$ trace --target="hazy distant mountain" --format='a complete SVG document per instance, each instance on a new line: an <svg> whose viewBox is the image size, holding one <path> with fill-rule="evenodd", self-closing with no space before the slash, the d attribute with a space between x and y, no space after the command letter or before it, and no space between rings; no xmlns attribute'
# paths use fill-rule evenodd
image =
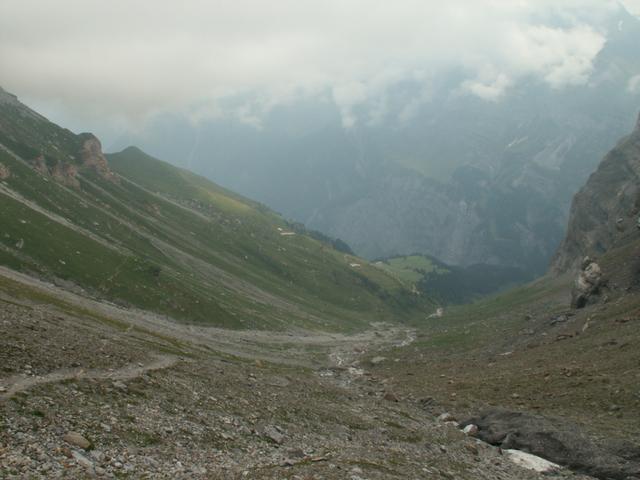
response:
<svg viewBox="0 0 640 480"><path fill-rule="evenodd" d="M133 141L152 153L192 169L228 187L263 202L285 215L346 242L359 254L371 258L417 253L429 254L445 262L460 265L487 264L521 268L525 276L544 272L564 233L571 198L612 144L632 127L640 102L640 20L622 11L606 25L607 42L597 58L588 84L557 89L534 79L515 85L498 101L488 101L460 91L468 72L457 70L433 77L428 84L407 81L396 85L383 99L354 111L358 121L351 128L343 128L339 109L328 98L308 99L272 109L258 127L226 118L204 121L195 127L185 118L170 115L158 119Z"/></svg>

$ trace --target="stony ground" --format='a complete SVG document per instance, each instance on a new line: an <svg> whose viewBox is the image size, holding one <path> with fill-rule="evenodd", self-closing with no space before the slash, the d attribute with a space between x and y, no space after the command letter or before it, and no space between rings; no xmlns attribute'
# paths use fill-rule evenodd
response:
<svg viewBox="0 0 640 480"><path fill-rule="evenodd" d="M430 384L429 393L435 400L464 415L476 412L483 407L500 406L568 418L586 425L603 435L617 435L639 439L640 414L640 298L635 297L581 311L566 310L560 313L528 312L511 312L516 319L512 325L494 332L491 323L483 321L482 327L490 331L488 338L469 341L463 340L474 334L472 324L450 324L443 330L418 333L416 343L391 353L377 352L391 359L371 367L372 372L390 381L396 390L412 396L422 395L424 383Z"/></svg>
<svg viewBox="0 0 640 480"><path fill-rule="evenodd" d="M139 314L101 305L61 292L55 297L53 287L4 276L0 287L0 478L159 478L388 479L392 478L524 480L550 477L515 466L501 451L462 433L454 424L437 420L444 408L430 398L430 385L424 384L420 396L399 395L388 378L376 374L375 352L402 352L414 341L413 329L374 324L370 332L352 337L304 332L277 335L259 332L204 331L168 325L166 321ZM562 470L554 478L584 478Z"/></svg>
<svg viewBox="0 0 640 480"><path fill-rule="evenodd" d="M603 469L608 463L604 456L612 451L625 457L623 468L635 473L599 476L605 478L640 479L640 298L637 294L621 295L583 310L569 310L569 294L562 285L549 285L532 294L533 288L477 304L448 309L442 318L426 320L424 325L417 327L416 341L402 348L366 354L362 360L374 375L386 380L399 397L415 400L428 395L432 402L462 418L477 416L481 412L501 408L547 418L557 426L563 425L563 435L571 438L563 444L570 447L560 455L575 463L576 450L586 450L581 436L601 447L590 467ZM553 452L553 440L547 431L532 434L525 422L519 434L520 444L529 429L530 442L541 444L546 442ZM371 364L374 355L385 359Z"/></svg>

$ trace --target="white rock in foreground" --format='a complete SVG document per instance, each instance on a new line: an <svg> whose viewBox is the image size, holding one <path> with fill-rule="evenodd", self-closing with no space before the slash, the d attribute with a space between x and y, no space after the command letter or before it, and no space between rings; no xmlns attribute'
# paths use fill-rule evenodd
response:
<svg viewBox="0 0 640 480"><path fill-rule="evenodd" d="M464 427L463 431L466 435L474 437L477 436L479 430L477 426L473 424L470 424L465 427Z"/></svg>
<svg viewBox="0 0 640 480"><path fill-rule="evenodd" d="M560 469L560 466L552 462L546 460L542 458L519 450L510 449L504 451L508 459L517 465L527 469L542 473L551 473Z"/></svg>

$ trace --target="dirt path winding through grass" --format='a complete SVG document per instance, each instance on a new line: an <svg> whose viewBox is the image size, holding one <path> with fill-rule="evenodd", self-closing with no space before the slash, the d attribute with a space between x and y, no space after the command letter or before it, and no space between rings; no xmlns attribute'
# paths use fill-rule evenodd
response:
<svg viewBox="0 0 640 480"><path fill-rule="evenodd" d="M208 353L217 352L249 360L256 360L314 368L323 368L329 366L339 366L336 355L341 358L343 363L349 363L352 359L365 353L393 346L406 346L415 339L415 331L408 327L386 322L372 323L367 330L351 334L298 329L284 332L257 330L232 330L216 327L181 324L149 312L132 309L126 309L79 295L46 282L0 266L0 276L25 285L68 306L85 310L121 323L127 330L121 334L136 335L134 328L140 331L173 339L183 344L186 348Z"/></svg>
<svg viewBox="0 0 640 480"><path fill-rule="evenodd" d="M96 369L86 370L82 368L66 369L57 370L45 375L39 376L28 376L26 377L22 375L10 377L6 379L0 379L0 387L7 390L0 394L0 402L8 400L16 394L38 385L59 382L67 380L76 379L113 380L126 380L136 378L150 371L165 369L173 366L179 361L178 357L167 355L157 355L149 364L133 363L116 370L110 370Z"/></svg>

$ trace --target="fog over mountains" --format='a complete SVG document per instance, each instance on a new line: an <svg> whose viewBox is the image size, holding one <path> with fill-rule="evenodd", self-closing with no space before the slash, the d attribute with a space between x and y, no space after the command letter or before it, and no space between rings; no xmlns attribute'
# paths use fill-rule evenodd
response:
<svg viewBox="0 0 640 480"><path fill-rule="evenodd" d="M183 0L1 0L0 9L0 480L74 478L408 480L640 480L640 0L405 0L397 2L362 0Z"/></svg>
<svg viewBox="0 0 640 480"><path fill-rule="evenodd" d="M347 242L358 254L371 258L422 253L456 265L487 264L520 268L523 279L543 272L563 236L571 198L608 149L633 126L640 102L640 21L622 9L600 26L607 36L584 83L559 87L535 77L527 78L498 93L499 82L476 92L463 91L471 82L464 68L457 68L422 79L405 79L392 85L382 96L355 105L347 119L334 100L323 95L273 107L257 124L225 117L201 121L196 125L180 114L157 117L138 137L122 139L118 147L134 142L159 156L202 173L228 187L263 202L291 218Z"/></svg>
<svg viewBox="0 0 640 480"><path fill-rule="evenodd" d="M259 10L245 15L244 44L224 28L223 17L236 15L231 7L220 10L219 26L190 25L200 34L201 44L187 36L184 43L172 44L172 54L191 53L191 63L170 63L162 54L162 41L141 43L114 60L120 75L130 73L130 86L121 96L103 85L93 104L105 120L94 129L105 139L105 147L113 152L132 144L268 205L287 217L348 243L357 254L373 259L420 253L453 265L468 266L481 264L509 268L509 278L520 281L544 272L565 231L570 200L605 153L633 126L640 100L640 20L617 2L584 2L552 2L473 4L458 1L446 6L425 4L366 11L360 25L344 24L344 18L353 18L332 3L312 18L284 5L285 18ZM90 97L96 79L79 74L85 80L72 96L68 84L47 97L45 87L30 76L30 91L24 96L52 118L77 119L84 114L70 107L80 93ZM100 53L109 39L123 44L132 34L127 20L122 18L113 35L99 29L89 41ZM119 134L110 111L119 100L133 110L125 133ZM158 35L166 24L161 12L154 12L155 29L140 27ZM94 65L90 72L102 72L106 84L114 69ZM50 98L66 99L63 110ZM4 55L10 60L13 49L5 48ZM146 58L165 58L162 62L147 62Z"/></svg>

